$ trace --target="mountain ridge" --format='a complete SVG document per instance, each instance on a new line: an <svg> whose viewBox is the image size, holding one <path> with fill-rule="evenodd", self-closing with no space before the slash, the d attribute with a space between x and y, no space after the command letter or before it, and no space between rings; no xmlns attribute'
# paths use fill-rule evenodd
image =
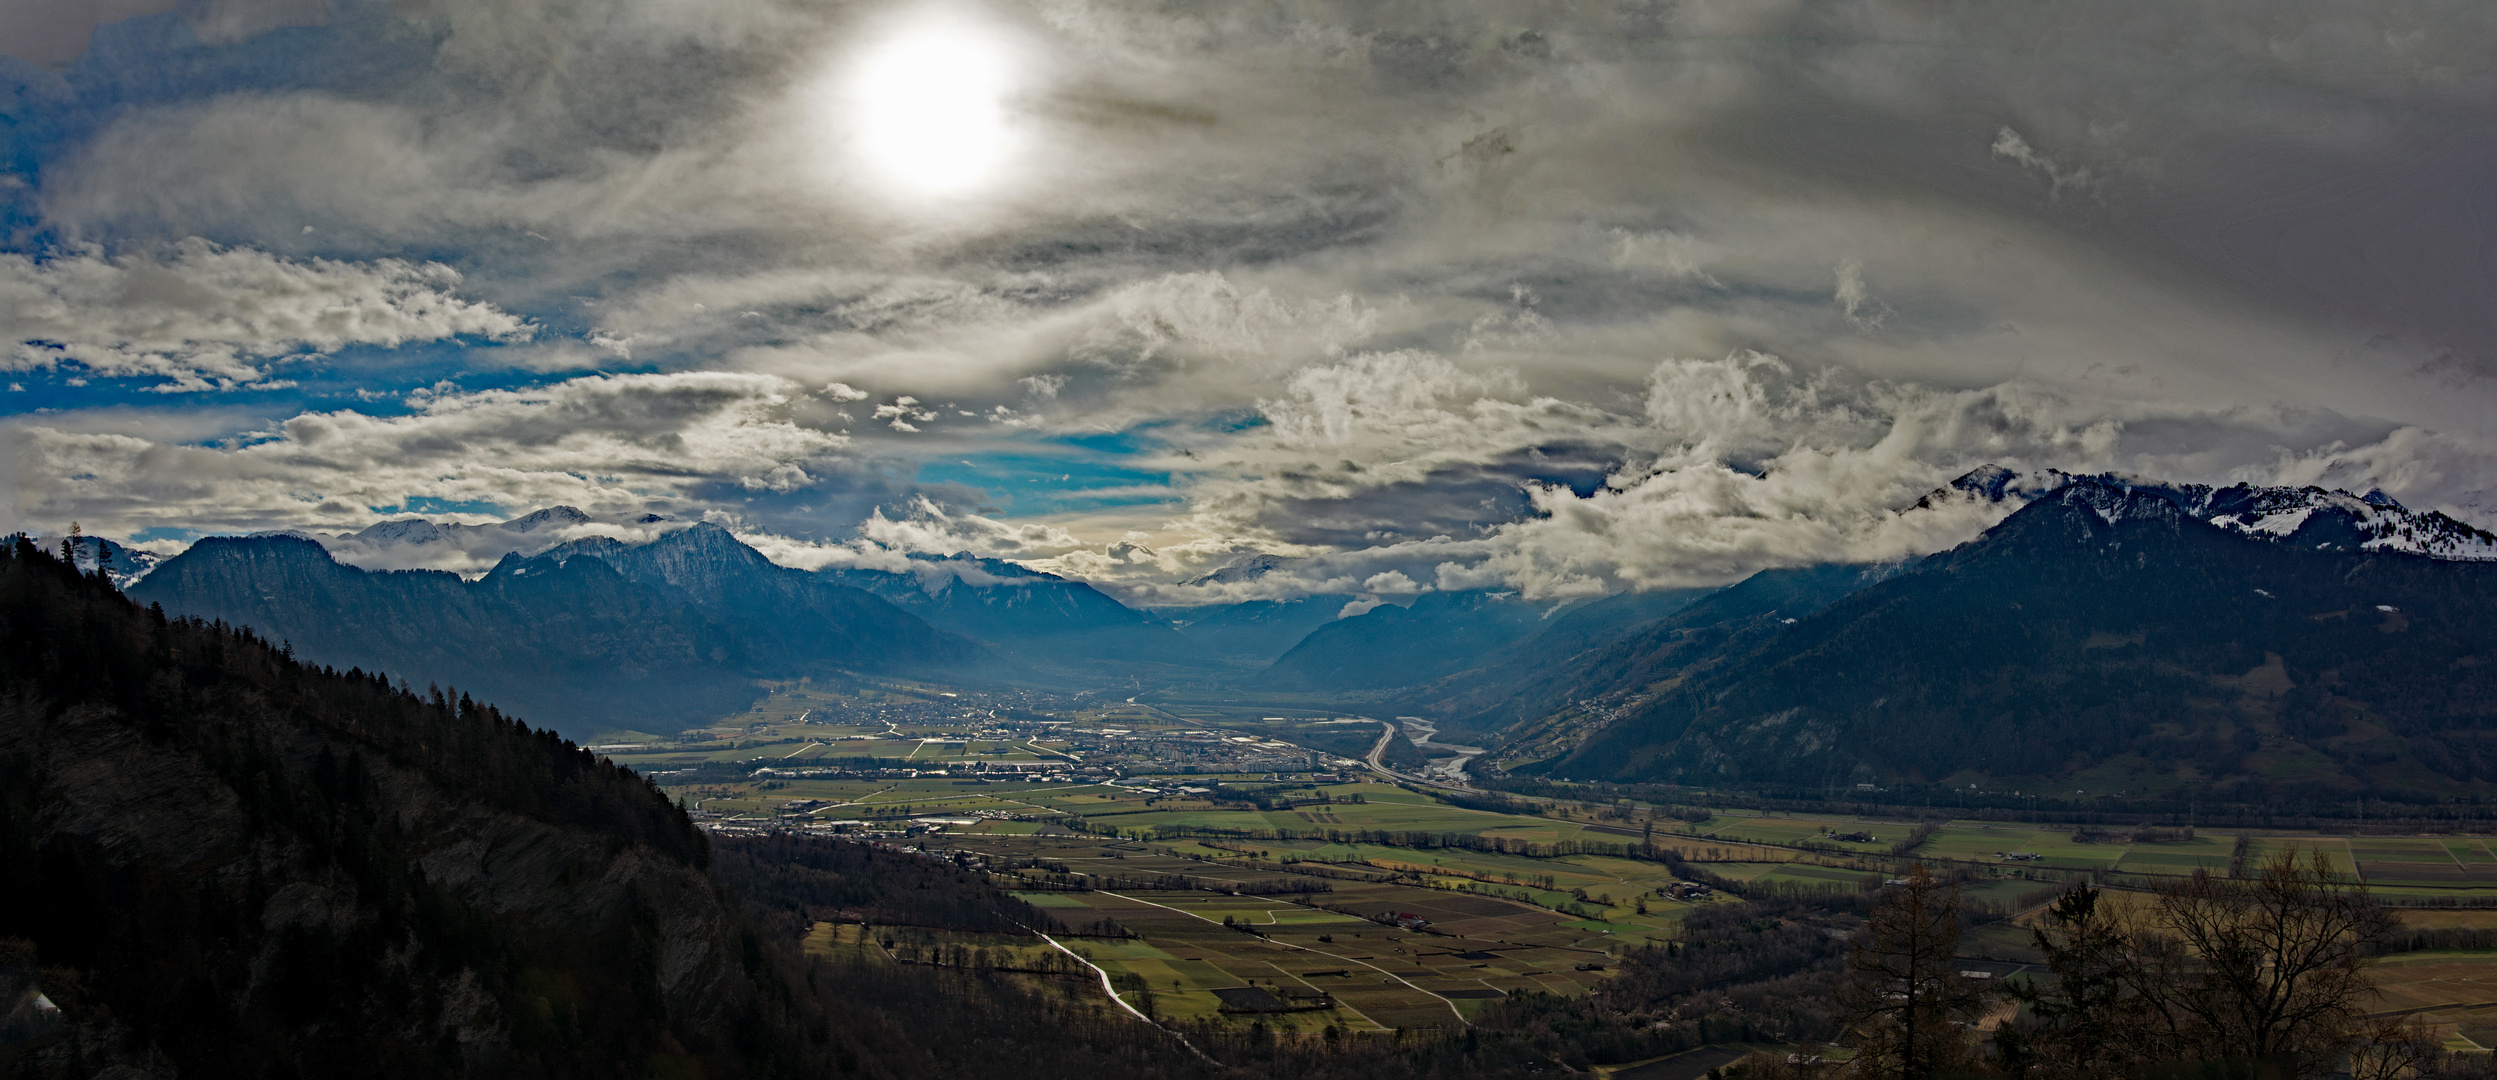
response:
<svg viewBox="0 0 2497 1080"><path fill-rule="evenodd" d="M925 669L972 662L978 649L865 594L821 596L839 587L808 583L816 607L772 613L704 608L690 592L654 588L629 578L604 559L506 556L493 573L471 582L444 570L364 570L341 563L316 541L286 536L204 539L130 589L132 600L162 604L167 611L253 627L316 663L396 672L409 678L459 686L549 724L575 731L634 727L669 729L735 712L757 696L756 678L804 671ZM876 624L816 638L828 611L866 613Z"/></svg>
<svg viewBox="0 0 2497 1080"><path fill-rule="evenodd" d="M2225 486L2170 482L2120 473L2074 474L2052 469L2026 474L1996 464L1973 470L1919 499L1911 509L1931 509L1946 502L2030 502L2077 482L2145 492L2166 499L2193 518L2251 537L2324 550L2400 551L2449 561L2497 561L2497 535L2436 511L2414 511L2377 488L2362 495L2316 486L2259 486L2243 482Z"/></svg>
<svg viewBox="0 0 2497 1080"><path fill-rule="evenodd" d="M1975 541L1935 555L1780 628L1713 669L1692 672L1625 706L1619 721L1527 772L1629 780L1805 786L1959 782L1951 778L2074 780L2080 790L2194 784L2260 801L2277 796L2293 774L2312 790L2429 796L2479 790L2497 779L2497 665L2480 656L2497 637L2497 566L2396 552L2317 550L2257 540L2196 518L2164 495L2082 479L2033 501Z"/></svg>

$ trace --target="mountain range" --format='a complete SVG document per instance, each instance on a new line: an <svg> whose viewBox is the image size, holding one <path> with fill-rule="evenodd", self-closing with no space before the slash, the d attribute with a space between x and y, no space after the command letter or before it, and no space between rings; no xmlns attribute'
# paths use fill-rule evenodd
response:
<svg viewBox="0 0 2497 1080"><path fill-rule="evenodd" d="M128 589L132 600L160 605L168 612L248 626L311 662L451 685L568 731L632 728L670 730L735 712L756 697L755 679L841 671L958 673L987 658L982 648L861 591L772 564L715 526L694 526L639 547L589 549L530 557L511 554L474 582L442 570L373 571L341 564L315 541L287 535L203 539Z"/></svg>
<svg viewBox="0 0 2497 1080"><path fill-rule="evenodd" d="M209 539L158 565L94 537L134 599L258 629L314 660L456 685L568 729L669 728L737 711L762 679L853 671L1070 685L1147 679L1256 694L1326 695L1434 720L1528 775L1801 786L1982 783L2009 776L2120 791L2308 774L2332 790L2448 789L2497 775L2477 741L2476 652L2454 627L2476 627L2475 590L2497 567L2497 537L2439 513L2411 511L2389 497L2303 488L2215 487L1987 466L1952 481L1901 513L1975 502L2009 513L1991 532L1950 552L1897 564L1808 566L1767 570L1728 587L1537 603L1499 591L1427 592L1399 603L1326 595L1145 612L1090 585L993 558L913 555L898 569L780 567L718 525L644 521L648 534L596 535L580 512L559 507L487 527L391 522L321 542L288 534ZM516 546L481 576L349 567L332 554L478 543ZM2238 624L2248 597L2295 595L2362 623L2382 603L2404 628L2350 637L2298 622ZM1911 723L1871 703L1912 717L1937 748L1921 758L1869 735ZM1205 580L1252 582L1293 561L1264 555L1237 560ZM2373 599L2296 590L2361 579L2409 583ZM2443 703L2386 689L2406 679L2461 695ZM1988 622L1991 588L2020 616ZM2137 564L2111 564L2095 544L2118 544ZM2371 648L2435 640L2444 653Z"/></svg>
<svg viewBox="0 0 2497 1080"><path fill-rule="evenodd" d="M2042 498L2072 483L2085 482L2156 496L2171 502L2190 517L2242 535L2317 550L2404 552L2440 559L2478 561L2497 560L2497 536L2435 511L2413 511L2378 489L2359 495L2316 487L2263 487L2242 483L2223 487L2173 483L2114 473L2081 476L2050 469L2029 473L1991 465L1971 471L1925 497L1911 509L1925 509L1950 501L2019 504Z"/></svg>
<svg viewBox="0 0 2497 1080"><path fill-rule="evenodd" d="M2199 518L2170 491L2079 477L2043 493L1978 539L1832 597L1825 592L1764 612L1757 602L1713 612L1709 600L1562 662L1591 701L1571 723L1511 730L1510 754L1537 749L1550 755L1516 767L1528 774L1631 781L1811 788L1999 786L2012 780L2071 796L2193 791L2252 803L2353 793L2430 799L2483 791L2497 773L2497 564L2345 543L2292 529L2266 530ZM1759 587L1760 576L1719 596Z"/></svg>
<svg viewBox="0 0 2497 1080"><path fill-rule="evenodd" d="M1218 666L1213 652L1159 615L1132 609L1091 585L999 560L957 554L947 557L912 555L904 573L852 568L826 568L822 577L875 594L940 628L983 643L1028 667L1114 674L1203 671Z"/></svg>

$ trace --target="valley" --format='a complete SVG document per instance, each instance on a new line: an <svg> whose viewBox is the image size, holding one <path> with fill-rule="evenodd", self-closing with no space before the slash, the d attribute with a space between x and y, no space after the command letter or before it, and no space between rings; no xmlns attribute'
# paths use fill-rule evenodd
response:
<svg viewBox="0 0 2497 1080"><path fill-rule="evenodd" d="M2397 910L2405 926L2497 937L2497 851L2478 835L2171 824L2114 825L2039 812L1811 811L1709 803L1696 792L1650 789L1649 796L1501 796L1364 761L1391 730L1375 718L1040 697L909 684L849 696L794 686L706 733L733 746L653 739L596 748L655 777L715 835L807 834L896 847L971 868L1068 928L1051 943L914 926L816 923L807 948L887 964L975 965L1013 972L1071 1000L1103 995L1158 1022L1331 1037L1406 1030L1461 1030L1490 1003L1534 992L1575 999L1598 989L1640 951L1673 945L1693 912L1762 902L1849 904L1920 866L1953 880L1976 919L1963 938L1965 964L2004 977L2040 970L2029 935L2042 905L2076 883L2145 898L2199 870L2236 878L2283 850L2321 859ZM2387 957L2387 1001L2435 1026L2451 1049L2477 1050L2497 1017L2472 980L2497 966L2497 953L2429 949ZM1077 957L1096 981L1050 970L1049 954ZM1393 728L1434 749L1427 725Z"/></svg>
<svg viewBox="0 0 2497 1080"><path fill-rule="evenodd" d="M2066 477L1975 540L1919 560L1763 570L1724 587L1542 603L1494 590L1435 591L1398 603L1134 609L1090 585L993 559L914 557L895 570L782 567L719 526L693 524L635 543L592 536L504 554L484 576L359 569L300 536L212 540L121 579L16 555L31 575L71 573L97 609L240 647L260 678L331 680L466 724L539 748L557 776L589 768L621 787L597 805L666 810L665 839L721 886L711 946L745 934L748 997L796 1002L770 1029L789 1039L838 1011L1009 1009L1033 1040L1153 1057L1155 1070L1257 1060L1309 1075L1390 1066L1421 1076L1536 1075L1550 1066L1667 1080L1750 1055L1810 1057L1851 1032L1845 984L1905 895L1933 895L1948 915L1951 973L1993 1004L1968 1038L2007 1054L2039 1020L2007 997L2062 985L2067 957L2045 936L2076 896L2154 921L2190 889L2255 890L2300 874L2382 916L2364 938L2381 1010L2448 1052L2484 1053L2497 1031L2482 979L2497 963L2497 847L2492 847L2485 646L2497 621L2497 583L2468 533L2431 531L2447 556L2340 548L2353 533L2243 527L2261 499ZM912 1034L882 1046L893 1055L1012 1055ZM539 1026L478 1024L480 1039L539 1040ZM483 701L508 699L557 721L539 730ZM626 927L641 909L601 900L604 925ZM2363 526L2383 506L2319 501ZM275 769L326 792L317 762ZM524 981L495 992L534 1010Z"/></svg>

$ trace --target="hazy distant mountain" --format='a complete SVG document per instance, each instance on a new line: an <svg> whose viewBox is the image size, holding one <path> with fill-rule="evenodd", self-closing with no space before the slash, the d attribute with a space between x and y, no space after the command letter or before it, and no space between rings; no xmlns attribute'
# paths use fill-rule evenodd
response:
<svg viewBox="0 0 2497 1080"><path fill-rule="evenodd" d="M791 672L826 665L864 670L959 667L994 659L975 646L874 595L812 573L778 565L716 524L701 523L641 544L600 537L567 542L532 560L505 559L514 574L539 561L567 566L587 558L605 563L626 578L697 610L736 634L754 655L758 670Z"/></svg>
<svg viewBox="0 0 2497 1080"><path fill-rule="evenodd" d="M1482 658L1537 631L1553 605L1524 602L1513 593L1482 591L1425 592L1408 607L1382 603L1364 613L1324 623L1252 680L1251 686L1274 690L1369 690L1412 685L1476 665Z"/></svg>
<svg viewBox="0 0 2497 1080"><path fill-rule="evenodd" d="M2037 499L1974 542L1932 557L1811 613L1755 621L1697 664L1653 663L1654 679L1614 710L1620 720L1536 770L1557 775L1711 784L1827 785L1988 782L2010 777L2102 794L2183 788L2246 800L2331 798L2334 792L2427 795L2485 788L2497 766L2497 565L2392 552L2297 546L2195 518L2168 493L2080 477ZM1638 660L1627 640L1615 646L1621 662ZM1676 643L1649 632L1661 656Z"/></svg>
<svg viewBox="0 0 2497 1080"><path fill-rule="evenodd" d="M1448 733L1488 733L1557 711L1576 698L1598 696L1637 676L1636 659L1654 655L1651 628L1679 613L1699 601L1729 590L1663 590L1653 592L1620 594L1566 607L1548 617L1534 633L1483 656L1469 668L1417 686L1397 702L1397 710L1436 717ZM1627 638L1635 643L1626 651L1615 646ZM1774 570L1761 577L1795 573Z"/></svg>
<svg viewBox="0 0 2497 1080"><path fill-rule="evenodd" d="M2360 495L2314 487L2259 487L2242 483L2225 487L2171 483L2116 474L2081 476L2053 470L2025 474L1991 464L1971 472L1918 500L1917 509L1949 502L2028 502L2083 480L2111 487L2147 493L2166 499L2192 517L2245 536L2319 550L2398 551L2451 560L2497 560L2497 536L2435 511L2413 511L2377 489Z"/></svg>
<svg viewBox="0 0 2497 1080"><path fill-rule="evenodd" d="M371 571L341 564L312 540L288 536L204 539L129 590L134 601L161 603L167 611L250 626L314 663L382 671L417 684L450 684L536 721L578 732L613 727L670 728L736 711L753 699L755 678L837 670L889 671L957 667L980 659L979 649L875 598L770 564L725 534L685 530L631 559L604 551L597 557L511 556L474 583L442 571ZM677 586L652 569L660 563L734 565L739 558L728 544L781 574L721 575L711 585ZM795 575L802 587L787 588L785 575Z"/></svg>
<svg viewBox="0 0 2497 1080"><path fill-rule="evenodd" d="M1283 600L1264 600L1190 608L1173 608L1160 611L1181 633L1218 656L1264 665L1282 656L1312 632L1338 619L1351 596L1322 595Z"/></svg>
<svg viewBox="0 0 2497 1080"><path fill-rule="evenodd" d="M837 567L820 572L822 578L870 592L943 629L986 644L1006 656L1047 665L1107 669L1168 666L1203 668L1215 663L1211 654L1160 616L1132 609L1090 585L998 560L959 554L948 557L913 555L906 573Z"/></svg>
<svg viewBox="0 0 2497 1080"><path fill-rule="evenodd" d="M1183 585L1194 586L1233 584L1254 581L1300 560L1289 557L1263 553L1240 556L1213 572L1182 582Z"/></svg>
<svg viewBox="0 0 2497 1080"><path fill-rule="evenodd" d="M621 530L644 536L672 526L664 516L648 515L635 523L602 522L571 506L554 506L505 521L471 525L412 517L383 521L351 533L303 534L320 542L343 562L371 569L444 569L474 575L509 554L534 555L583 535Z"/></svg>

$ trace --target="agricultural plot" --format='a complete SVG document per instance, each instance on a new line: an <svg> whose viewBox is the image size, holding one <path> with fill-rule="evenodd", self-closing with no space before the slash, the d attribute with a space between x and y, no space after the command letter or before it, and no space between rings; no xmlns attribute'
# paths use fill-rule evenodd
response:
<svg viewBox="0 0 2497 1080"><path fill-rule="evenodd" d="M1460 1015L1451 1000L1429 991L1416 978L1453 988L1448 980L1431 978L1423 956L1434 951L1418 943L1427 936L1391 930L1349 915L1305 909L1285 912L1294 905L1196 893L1071 893L1094 919L1109 918L1139 935L1129 940L1089 938L1069 944L1108 971L1142 979L1155 995L1155 1011L1175 1018L1224 1016L1222 990L1264 987L1281 999L1328 1003L1304 1012L1253 1014L1256 1019L1283 1030L1312 1030L1334 1023L1351 1029L1455 1027ZM1254 932L1223 925L1224 917L1250 925Z"/></svg>
<svg viewBox="0 0 2497 1080"><path fill-rule="evenodd" d="M2203 835L2192 840L2133 844L2114 868L2121 872L2155 875L2186 876L2201 868L2224 874L2229 865L2235 842L2235 837Z"/></svg>
<svg viewBox="0 0 2497 1080"><path fill-rule="evenodd" d="M1672 917L1688 906L1659 900L1660 913L1638 922L1579 919L1528 903L1451 888L1420 887L1400 882L1320 878L1280 871L1264 860L1191 858L1168 851L1083 837L945 837L943 845L994 857L1037 857L1087 875L1106 887L1122 880L1143 884L1183 877L1201 886L1189 891L1112 886L1089 892L1025 891L1018 894L1070 927L1096 926L1106 917L1136 938L1087 938L1077 947L1109 971L1141 978L1157 993L1156 1007L1171 1016L1255 1015L1286 1031L1325 1026L1445 1027L1489 1002L1526 989L1579 994L1604 976L1608 950L1669 937ZM1324 989L1335 1009L1285 1014L1223 1013L1224 991L1265 987L1287 1003ZM1611 883L1625 894L1632 885L1593 866L1569 866L1576 880ZM1420 930L1384 925L1398 917L1425 920Z"/></svg>
<svg viewBox="0 0 2497 1080"><path fill-rule="evenodd" d="M1841 891L1853 891L1880 880L1885 874L1795 863L1785 863L1753 880L1765 883L1778 883Z"/></svg>
<svg viewBox="0 0 2497 1080"><path fill-rule="evenodd" d="M2248 857L2249 864L2259 864L2272 858L2284 850L2294 852L2302 860L2310 858L2317 852L2323 855L2329 868L2335 873L2347 875L2356 873L2355 861L2351 858L2348 840L2337 837L2262 836L2251 839Z"/></svg>
<svg viewBox="0 0 2497 1080"><path fill-rule="evenodd" d="M2497 930L2497 909L2485 908L2461 908L2457 909L2407 909L2397 912L2404 927L2419 929L2468 929Z"/></svg>
<svg viewBox="0 0 2497 1080"><path fill-rule="evenodd" d="M2349 851L2364 879L2374 886L2463 887L2497 885L2497 862L2467 862L2453 849L2458 845L2446 840L2367 837L2348 840Z"/></svg>
<svg viewBox="0 0 2497 1080"><path fill-rule="evenodd" d="M2372 1011L2417 1013L2429 1023L2457 1024L2464 1036L2485 1047L2497 1029L2497 952L2450 950L2402 954L2386 958L2370 967L2381 997Z"/></svg>

